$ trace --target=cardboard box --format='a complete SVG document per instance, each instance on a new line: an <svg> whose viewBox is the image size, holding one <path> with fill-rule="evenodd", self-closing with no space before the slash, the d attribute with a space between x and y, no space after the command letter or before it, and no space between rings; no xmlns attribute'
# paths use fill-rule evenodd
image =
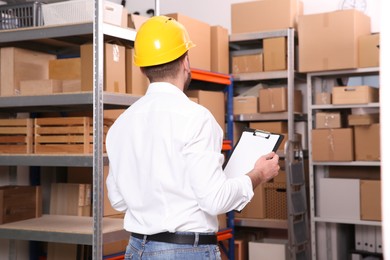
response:
<svg viewBox="0 0 390 260"><path fill-rule="evenodd" d="M365 86L337 86L333 87L332 92L332 104L362 104L374 102L378 102L379 98L379 89L372 87L364 85Z"/></svg>
<svg viewBox="0 0 390 260"><path fill-rule="evenodd" d="M319 181L319 185L317 193L318 199L317 210L317 216L323 218L346 219L360 220L360 179L349 179L327 178L321 178Z"/></svg>
<svg viewBox="0 0 390 260"><path fill-rule="evenodd" d="M323 71L330 70L350 69L358 67L358 41L359 37L370 34L371 26L371 22L370 17L359 11L354 9L348 9L331 12L315 14L305 15L299 17L298 27L299 47L299 72Z"/></svg>
<svg viewBox="0 0 390 260"><path fill-rule="evenodd" d="M288 242L287 240L275 239L264 239L257 241L249 241L248 244L249 256L249 260L283 260L288 259L288 245L287 247Z"/></svg>
<svg viewBox="0 0 390 260"><path fill-rule="evenodd" d="M1 67L0 74L0 87L1 85L0 94L2 96L12 96L20 94L20 82L24 80L34 80L49 79L49 61L56 59L55 55L12 47L4 47L0 49L1 54L0 67Z"/></svg>
<svg viewBox="0 0 390 260"><path fill-rule="evenodd" d="M123 5L109 1L103 1L103 18L104 22L110 24L126 28L128 23L128 14L127 10Z"/></svg>
<svg viewBox="0 0 390 260"><path fill-rule="evenodd" d="M380 161L381 157L380 150L380 124L371 124L373 125L361 126L354 126L354 133L355 155L355 160L360 161Z"/></svg>
<svg viewBox="0 0 390 260"><path fill-rule="evenodd" d="M104 91L111 92L126 93L125 49L125 47L114 44L105 43L104 48ZM93 44L84 44L80 46L81 62L81 83L82 91L93 91Z"/></svg>
<svg viewBox="0 0 390 260"><path fill-rule="evenodd" d="M285 185L287 178L286 180L287 176L286 175L285 160L279 160L279 164L280 168L278 175L273 178L272 181L276 183L284 183Z"/></svg>
<svg viewBox="0 0 390 260"><path fill-rule="evenodd" d="M1 211L0 218L0 224L3 224L23 220L40 217L42 216L42 205L41 186L18 186L10 185L0 187L0 207Z"/></svg>
<svg viewBox="0 0 390 260"><path fill-rule="evenodd" d="M225 74L229 74L229 34L227 29L221 26L211 26L211 68L210 66L212 72L222 73Z"/></svg>
<svg viewBox="0 0 390 260"><path fill-rule="evenodd" d="M249 127L254 129L263 130L273 133L284 133L288 132L288 128L287 121L276 121L274 122L251 122L249 123Z"/></svg>
<svg viewBox="0 0 390 260"><path fill-rule="evenodd" d="M369 125L377 123L379 123L379 114L351 114L349 115L348 116L348 125L351 126L356 126Z"/></svg>
<svg viewBox="0 0 390 260"><path fill-rule="evenodd" d="M134 49L127 48L126 51L126 93L137 95L144 95L146 92L149 84L149 80L147 78L141 71L139 67L135 65L133 61L134 53Z"/></svg>
<svg viewBox="0 0 390 260"><path fill-rule="evenodd" d="M258 113L258 97L252 96L238 96L233 98L233 114L247 114Z"/></svg>
<svg viewBox="0 0 390 260"><path fill-rule="evenodd" d="M340 112L317 112L315 116L316 120L315 127L316 129L327 128L341 128L341 116Z"/></svg>
<svg viewBox="0 0 390 260"><path fill-rule="evenodd" d="M62 59L50 60L49 63L49 79L58 80L80 80L81 78L81 58L65 58L67 59Z"/></svg>
<svg viewBox="0 0 390 260"><path fill-rule="evenodd" d="M197 46L189 50L189 57L191 68L204 69L202 70L211 71L211 32L210 25L206 23L201 21L184 15L179 13L175 13L171 14L166 14L166 16L172 17L182 24L186 29L192 42Z"/></svg>
<svg viewBox="0 0 390 260"><path fill-rule="evenodd" d="M297 0L263 0L261 1L251 1L239 3L235 3L231 5L231 28L232 34L241 33L245 33L277 30L291 28L296 28L296 23L297 17L303 13L303 3Z"/></svg>
<svg viewBox="0 0 390 260"><path fill-rule="evenodd" d="M232 73L234 74L247 73L258 72L262 72L263 70L263 54L261 53L255 53L257 54L253 54L234 56L232 58Z"/></svg>
<svg viewBox="0 0 390 260"><path fill-rule="evenodd" d="M62 92L66 93L73 92L80 92L82 91L81 86L81 79L77 80L62 80Z"/></svg>
<svg viewBox="0 0 390 260"><path fill-rule="evenodd" d="M265 197L265 218L270 219L287 219L287 202L286 183L278 182L270 182L264 183Z"/></svg>
<svg viewBox="0 0 390 260"><path fill-rule="evenodd" d="M276 38L267 38L263 40L263 47L264 67L264 71L271 71L286 70L287 68L287 38L285 37L278 37Z"/></svg>
<svg viewBox="0 0 390 260"><path fill-rule="evenodd" d="M260 113L283 112L287 111L288 102L287 97L287 87L275 87L273 88L263 88L259 90L259 111ZM299 90L294 90L294 112L302 113L302 92Z"/></svg>
<svg viewBox="0 0 390 260"><path fill-rule="evenodd" d="M189 90L184 93L188 96L198 98L199 104L205 107L211 112L222 129L225 133L225 96L223 92L221 91L214 91L194 90Z"/></svg>
<svg viewBox="0 0 390 260"><path fill-rule="evenodd" d="M353 161L354 157L353 132L353 128L340 128L336 129L312 129L312 157L313 161Z"/></svg>
<svg viewBox="0 0 390 260"><path fill-rule="evenodd" d="M252 199L244 208L240 213L235 214L237 218L261 219L262 219L266 217L265 212L265 194L264 185L262 184L258 186L257 186L255 190L254 191L254 195Z"/></svg>
<svg viewBox="0 0 390 260"><path fill-rule="evenodd" d="M361 214L360 216L362 220L378 221L382 221L381 213L382 215L381 208L381 180L360 180L360 204Z"/></svg>
<svg viewBox="0 0 390 260"><path fill-rule="evenodd" d="M134 29L134 30L138 31L138 30L143 23L149 19L149 17L147 17L139 15L132 14L128 14L128 25L127 23L128 28Z"/></svg>
<svg viewBox="0 0 390 260"><path fill-rule="evenodd" d="M332 100L331 102L331 93L325 92L321 92L323 93L317 93L315 96L315 104L319 105L330 104L331 104Z"/></svg>
<svg viewBox="0 0 390 260"><path fill-rule="evenodd" d="M62 91L62 81L60 80L52 80L48 79L50 80L26 80L20 81L20 95L44 95L48 94L61 93Z"/></svg>
<svg viewBox="0 0 390 260"><path fill-rule="evenodd" d="M358 47L359 67L363 68L364 67L379 67L380 65L380 47L379 49L380 41L380 34L373 34L369 35L363 35L359 37L358 42Z"/></svg>

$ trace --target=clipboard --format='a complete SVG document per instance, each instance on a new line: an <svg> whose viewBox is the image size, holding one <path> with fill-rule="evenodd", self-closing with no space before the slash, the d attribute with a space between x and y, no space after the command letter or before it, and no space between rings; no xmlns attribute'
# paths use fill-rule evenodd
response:
<svg viewBox="0 0 390 260"><path fill-rule="evenodd" d="M241 135L239 140L235 146L232 153L227 162L224 168L224 171L228 178L233 178L242 175L246 174L253 169L254 165L258 158L273 151L276 152L285 136L281 134L271 133L266 131L248 128L245 128Z"/></svg>

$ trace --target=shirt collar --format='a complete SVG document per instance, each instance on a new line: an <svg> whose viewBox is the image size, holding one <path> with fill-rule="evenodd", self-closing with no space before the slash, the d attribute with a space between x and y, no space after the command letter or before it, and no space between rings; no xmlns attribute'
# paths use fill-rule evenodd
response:
<svg viewBox="0 0 390 260"><path fill-rule="evenodd" d="M153 82L155 83L151 83L148 87L146 94L161 93L166 93L179 95L187 97L179 88L174 85L170 83L164 82Z"/></svg>

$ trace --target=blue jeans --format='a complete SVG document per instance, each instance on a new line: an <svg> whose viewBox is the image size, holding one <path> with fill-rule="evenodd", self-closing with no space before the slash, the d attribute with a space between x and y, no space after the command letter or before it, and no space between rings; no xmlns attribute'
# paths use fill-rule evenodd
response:
<svg viewBox="0 0 390 260"><path fill-rule="evenodd" d="M152 241L148 240L140 239L134 237L130 237L129 243L126 249L125 260L170 260L176 260L180 259L187 260L221 260L221 256L218 245L194 245L176 244Z"/></svg>

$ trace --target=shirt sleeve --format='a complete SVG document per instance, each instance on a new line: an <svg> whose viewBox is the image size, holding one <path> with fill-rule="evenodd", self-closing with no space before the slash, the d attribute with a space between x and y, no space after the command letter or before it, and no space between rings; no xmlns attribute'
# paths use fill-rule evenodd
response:
<svg viewBox="0 0 390 260"><path fill-rule="evenodd" d="M221 154L222 144L222 131L218 124L210 112L191 120L188 141L184 150L186 161L186 173L189 175L191 186L201 208L210 214L216 215L228 212L232 210L242 210L251 199L253 195L252 183L249 177L245 175L235 178L228 179L223 171L222 166L225 157Z"/></svg>
<svg viewBox="0 0 390 260"><path fill-rule="evenodd" d="M122 212L126 211L127 209L127 205L120 192L119 191L115 181L114 178L113 170L110 164L109 173L106 180L106 185L108 194L107 195L112 207L116 210Z"/></svg>

